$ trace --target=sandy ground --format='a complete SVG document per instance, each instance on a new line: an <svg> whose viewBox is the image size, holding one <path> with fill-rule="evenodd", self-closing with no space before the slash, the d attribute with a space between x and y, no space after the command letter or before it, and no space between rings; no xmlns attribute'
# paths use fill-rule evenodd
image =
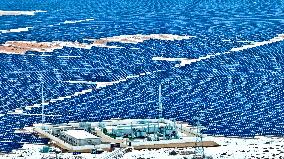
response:
<svg viewBox="0 0 284 159"><path fill-rule="evenodd" d="M61 49L62 47L57 43L43 43L45 42L39 43L35 42L17 41L9 41L4 44L5 45L0 46L0 52L11 54L23 54L27 52L28 51L46 52L51 52L55 49Z"/></svg>
<svg viewBox="0 0 284 159"><path fill-rule="evenodd" d="M106 45L111 42L128 43L136 44L142 42L146 40L154 39L163 40L179 40L188 39L192 37L193 36L183 36L168 34L156 34L144 35L138 34L136 35L124 35L111 37L92 40L89 40L93 42L90 44L74 42L62 42L58 41L48 42L44 42L22 41L8 41L4 44L0 45L0 52L10 54L24 54L28 51L45 52L51 52L56 49L61 49L64 47L70 47L79 48L90 49L93 47L97 47L118 48L122 48L117 46L112 46Z"/></svg>
<svg viewBox="0 0 284 159"><path fill-rule="evenodd" d="M34 27L27 27L25 28L20 28L14 29L4 30L0 30L0 33L4 33L2 34L6 33L10 33L19 32L23 32L30 31L28 30Z"/></svg>
<svg viewBox="0 0 284 159"><path fill-rule="evenodd" d="M211 156L215 159L246 159L250 158L257 159L261 159L265 158L270 159L280 158L284 156L284 138L277 137L273 137L257 136L253 139L236 138L216 137L209 137L203 138L207 140L212 140L216 142L222 146L218 147L214 147L204 148L204 152L206 156ZM169 155L169 152L173 151L194 152L193 148L187 147L189 148L181 148L175 149L171 148L167 148L156 150L140 150L142 151L134 150L124 155L122 159L136 159L140 157L155 159L182 159L185 157L190 158L194 155L190 154L180 154L173 156ZM34 159L38 159L44 156L47 157L55 156L55 154L44 154L37 152L43 146L28 144L24 145L23 149L18 150L14 150L11 154L0 155L0 159L3 158L7 159L16 158L22 154L26 158L33 156ZM105 155L82 154L78 156L82 156L84 158L90 159L94 157L101 157ZM73 158L77 157L69 153L64 153L66 154L61 154L62 158Z"/></svg>
<svg viewBox="0 0 284 159"><path fill-rule="evenodd" d="M147 40L153 39L162 40L172 40L170 41L176 40L180 40L189 39L195 36L183 36L168 34L151 34L147 35L137 34L135 35L123 35L111 37L103 38L95 40L91 40L90 38L90 41L94 41L93 44L96 45L107 45L108 42L113 42L126 43L130 43L135 44L146 41Z"/></svg>
<svg viewBox="0 0 284 159"><path fill-rule="evenodd" d="M30 15L31 16L36 14L34 13L45 12L47 11L39 11L41 10L35 11L6 11L0 10L0 16L13 16L26 15Z"/></svg>

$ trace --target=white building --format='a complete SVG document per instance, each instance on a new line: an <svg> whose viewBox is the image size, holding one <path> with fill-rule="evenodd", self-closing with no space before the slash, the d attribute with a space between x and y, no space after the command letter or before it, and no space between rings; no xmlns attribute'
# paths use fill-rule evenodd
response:
<svg viewBox="0 0 284 159"><path fill-rule="evenodd" d="M100 138L90 133L85 131L86 130L69 130L62 132L63 136L62 137L68 142L75 146L93 145L99 145L101 142Z"/></svg>
<svg viewBox="0 0 284 159"><path fill-rule="evenodd" d="M147 134L151 134L159 132L159 131L166 134L164 135L169 135L173 133L175 130L173 126L171 128L169 124L161 123L155 123L150 122L146 123L142 123L144 124L138 123L133 123L122 125L117 124L114 126L108 126L104 127L106 128L108 133L116 135L118 137L127 136L125 135L136 137L147 137Z"/></svg>

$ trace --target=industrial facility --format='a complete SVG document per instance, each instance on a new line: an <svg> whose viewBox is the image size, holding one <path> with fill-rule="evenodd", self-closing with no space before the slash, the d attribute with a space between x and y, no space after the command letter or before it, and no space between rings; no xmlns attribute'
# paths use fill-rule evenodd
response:
<svg viewBox="0 0 284 159"><path fill-rule="evenodd" d="M89 153L100 154L107 151L110 154L118 152L115 150L125 151L149 149L178 148L185 148L190 147L194 148L201 147L215 147L219 146L216 142L208 140L199 142L197 143L195 138L199 138L198 134L196 134L196 127L191 126L184 122L172 120L164 119L124 119L115 118L110 120L104 120L100 122L72 122L55 125L47 123L43 124L34 124L33 127L26 127L23 132L33 133L38 135L42 138L48 138L50 145L59 148L61 152L70 153Z"/></svg>

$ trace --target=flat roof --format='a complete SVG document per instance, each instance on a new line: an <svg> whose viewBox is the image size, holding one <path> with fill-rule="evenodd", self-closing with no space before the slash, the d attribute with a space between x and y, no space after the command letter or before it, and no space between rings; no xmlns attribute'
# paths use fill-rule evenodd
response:
<svg viewBox="0 0 284 159"><path fill-rule="evenodd" d="M64 131L64 133L74 138L79 139L89 139L100 138L84 130L66 130L68 131Z"/></svg>

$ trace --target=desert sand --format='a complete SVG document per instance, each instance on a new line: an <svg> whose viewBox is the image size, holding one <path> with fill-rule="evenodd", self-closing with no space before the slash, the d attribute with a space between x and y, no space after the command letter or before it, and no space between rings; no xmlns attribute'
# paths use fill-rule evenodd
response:
<svg viewBox="0 0 284 159"><path fill-rule="evenodd" d="M47 11L36 10L38 11L6 11L0 10L0 16L15 16L24 15L28 15L32 16L36 14L34 13L45 12Z"/></svg>
<svg viewBox="0 0 284 159"><path fill-rule="evenodd" d="M24 54L28 51L45 52L51 52L56 49L61 49L64 47L72 47L77 48L90 49L93 47L119 48L121 48L122 47L106 45L111 42L127 43L136 44L142 42L146 40L154 39L161 40L172 40L170 41L188 39L192 37L193 36L183 36L168 34L156 34L144 35L138 34L136 35L125 35L110 37L98 39L91 40L91 44L82 43L74 42L66 42L60 41L46 42L24 41L8 41L4 44L0 45L0 52L2 53L13 54Z"/></svg>

